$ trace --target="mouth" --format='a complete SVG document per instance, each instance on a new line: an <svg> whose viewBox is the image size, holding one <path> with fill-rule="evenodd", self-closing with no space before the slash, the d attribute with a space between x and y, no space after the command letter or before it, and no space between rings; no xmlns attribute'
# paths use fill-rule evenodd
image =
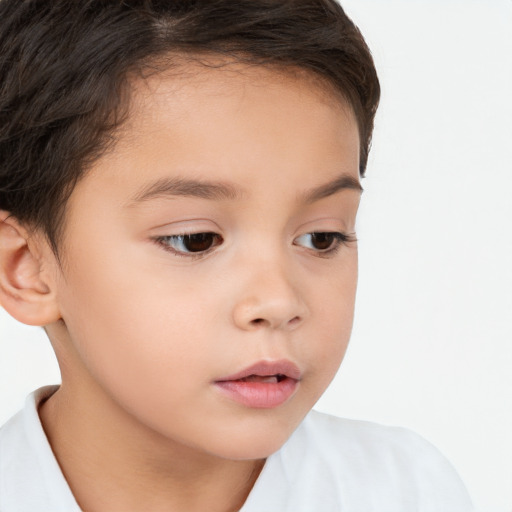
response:
<svg viewBox="0 0 512 512"><path fill-rule="evenodd" d="M235 374L216 380L214 384L217 390L230 399L247 407L267 409L277 407L289 400L298 388L301 377L301 372L295 364L286 360L279 361L262 361Z"/></svg>
<svg viewBox="0 0 512 512"><path fill-rule="evenodd" d="M259 375L251 374L251 375L237 380L243 382L251 382L272 383L278 383L288 378L287 376L282 374L270 375Z"/></svg>

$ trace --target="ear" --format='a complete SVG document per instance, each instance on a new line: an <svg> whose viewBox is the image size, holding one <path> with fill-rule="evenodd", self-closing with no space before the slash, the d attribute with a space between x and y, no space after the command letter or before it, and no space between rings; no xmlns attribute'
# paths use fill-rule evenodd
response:
<svg viewBox="0 0 512 512"><path fill-rule="evenodd" d="M8 212L0 210L0 303L9 314L20 322L30 325L43 326L57 321L60 317L55 291L49 270L53 265L48 250L43 250L42 241L34 237L13 217Z"/></svg>

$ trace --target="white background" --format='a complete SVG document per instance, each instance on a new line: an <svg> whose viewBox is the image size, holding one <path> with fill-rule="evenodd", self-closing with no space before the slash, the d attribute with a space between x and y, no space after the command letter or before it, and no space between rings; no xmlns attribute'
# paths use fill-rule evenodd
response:
<svg viewBox="0 0 512 512"><path fill-rule="evenodd" d="M345 0L341 3L360 27L372 49L381 78L383 92L357 231L360 241L360 280L354 330L350 348L337 378L316 408L339 415L410 427L438 446L450 458L465 482L480 512L512 512L512 73L512 0ZM0 424L22 406L25 397L34 387L58 381L58 370L42 329L20 326L0 309Z"/></svg>

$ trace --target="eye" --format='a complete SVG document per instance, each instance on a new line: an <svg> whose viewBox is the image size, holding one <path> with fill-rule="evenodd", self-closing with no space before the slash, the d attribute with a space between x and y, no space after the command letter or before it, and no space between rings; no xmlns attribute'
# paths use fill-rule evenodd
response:
<svg viewBox="0 0 512 512"><path fill-rule="evenodd" d="M335 253L340 247L342 245L355 240L354 236L339 232L313 232L311 233L307 233L298 237L294 241L295 246L296 244L323 254Z"/></svg>
<svg viewBox="0 0 512 512"><path fill-rule="evenodd" d="M163 245L165 249L180 256L187 256L200 255L208 252L215 247L221 244L223 240L221 236L212 232L205 232L199 233L155 237L155 241L161 245Z"/></svg>

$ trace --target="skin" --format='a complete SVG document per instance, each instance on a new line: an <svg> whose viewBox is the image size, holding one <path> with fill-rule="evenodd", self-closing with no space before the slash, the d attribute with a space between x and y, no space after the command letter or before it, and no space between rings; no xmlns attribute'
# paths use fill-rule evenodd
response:
<svg viewBox="0 0 512 512"><path fill-rule="evenodd" d="M133 84L131 116L119 134L116 146L99 160L72 193L67 210L62 269L41 236L31 236L12 218L3 215L0 289L3 306L20 321L46 327L62 371L62 387L39 409L44 429L77 501L84 511L235 511L243 504L267 457L281 447L331 382L343 358L351 332L357 277L357 242L341 242L336 252L325 252L312 245L311 232L339 232L353 235L360 191L346 188L314 201L304 201L305 193L344 175L358 182L359 140L354 114L341 98L307 75L259 68L238 69L234 66L220 69L196 69L183 79L163 73ZM290 360L300 368L302 377L292 398L273 409L251 408L231 400L219 392L213 382L262 360ZM163 177L225 182L239 191L237 197L158 196L136 204L129 204L144 186ZM154 238L210 231L222 236L208 252L193 256L173 253Z"/></svg>

